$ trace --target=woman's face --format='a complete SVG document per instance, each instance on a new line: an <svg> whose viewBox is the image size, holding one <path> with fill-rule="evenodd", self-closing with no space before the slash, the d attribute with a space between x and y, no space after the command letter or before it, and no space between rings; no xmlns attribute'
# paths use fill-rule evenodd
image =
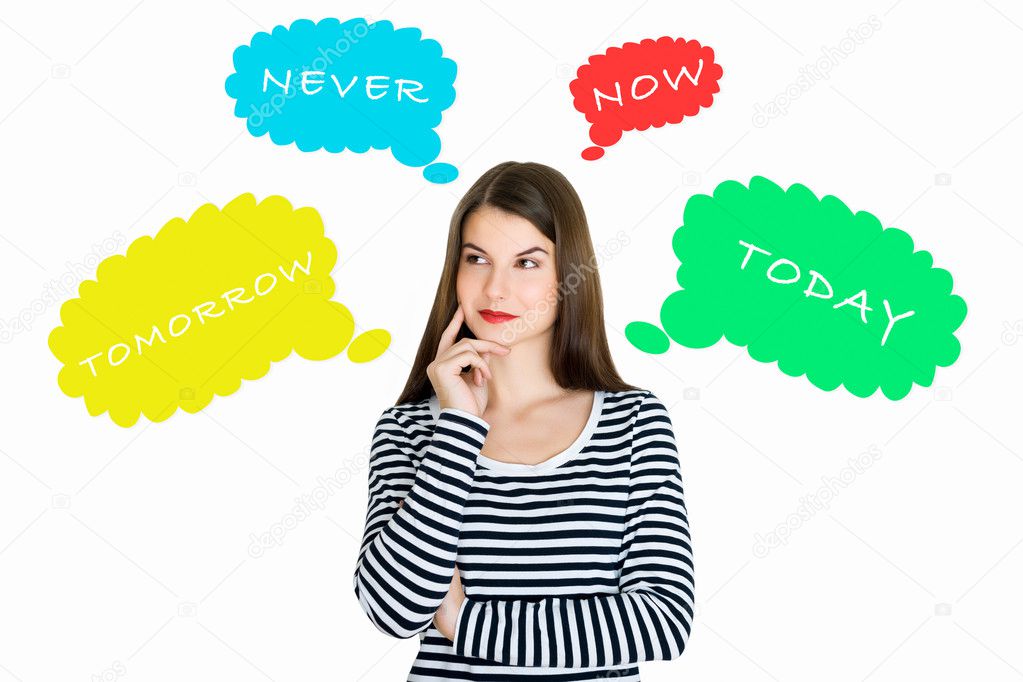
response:
<svg viewBox="0 0 1023 682"><path fill-rule="evenodd" d="M554 243L526 219L490 206L483 206L470 213L463 223L462 246L456 280L456 295L466 315L466 323L477 338L509 345L549 333L557 317L557 277ZM491 316L488 311L507 314L514 317Z"/></svg>

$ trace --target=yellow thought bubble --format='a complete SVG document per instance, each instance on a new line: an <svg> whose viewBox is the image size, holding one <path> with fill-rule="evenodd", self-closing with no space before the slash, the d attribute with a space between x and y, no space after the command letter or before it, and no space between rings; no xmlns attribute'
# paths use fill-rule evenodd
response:
<svg viewBox="0 0 1023 682"><path fill-rule="evenodd" d="M324 234L322 219L313 207L294 209L284 197L272 196L258 203L252 194L242 194L221 209L209 203L199 207L187 221L176 217L165 224L155 237L140 237L130 245L126 254L107 258L98 265L96 279L82 282L77 297L61 305L61 324L49 333L49 348L63 364L58 376L59 387L67 396L85 398L86 408L93 417L108 411L113 422L125 428L134 424L142 413L152 422L164 421L179 408L194 414L210 403L215 395L226 396L238 390L242 379L254 380L266 375L272 362L282 361L294 352L309 360L327 360L346 350L350 361L362 363L378 358L389 346L390 334L384 329L369 330L354 338L355 320L344 304L330 300L336 288L330 274L337 260L337 248Z"/></svg>

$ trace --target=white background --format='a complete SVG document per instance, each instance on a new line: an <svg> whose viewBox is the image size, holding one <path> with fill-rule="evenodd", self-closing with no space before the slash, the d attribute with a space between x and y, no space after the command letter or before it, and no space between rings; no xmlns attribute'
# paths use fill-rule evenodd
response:
<svg viewBox="0 0 1023 682"><path fill-rule="evenodd" d="M0 193L0 318L12 320L116 230L133 240L209 202L222 206L240 193L277 194L319 211L340 253L336 296L365 328L385 327L394 334L390 353L366 365L291 357L201 412L123 429L60 392L46 336L59 323L59 308L35 305L30 328L1 346L0 505L0 680L404 680L419 641L389 639L374 628L358 606L350 584L365 512L365 455L376 418L396 399L409 371L440 272L447 224L457 199L483 171L502 160L539 161L563 170L582 195L596 248L626 229L632 243L600 268L613 355L626 380L654 391L671 409L680 449L694 543L698 612L688 648L679 660L642 665L644 680L1016 680L1022 677L1023 520L1019 372L1023 368L1020 197L1023 98L1015 69L1023 56L1023 7L1007 0L949 3L910 0L852 3L516 2L128 2L5 5L0 14ZM820 390L727 344L648 357L626 343L621 331L630 320L654 320L678 266L669 246L688 196L759 174L786 187L797 181L906 231L949 272L968 307L959 361L899 402ZM457 98L438 129L445 141L440 159L461 169L454 184L432 185L386 153L304 153L249 136L224 90L233 50L260 29L330 16L384 18L421 29L458 63ZM628 133L596 163L578 156L589 143L583 116L572 108L569 82L577 66L611 46L665 35L693 38L713 47L725 73L713 107L677 126ZM764 128L752 124L753 109L776 98L813 62L874 14L881 26ZM299 498L340 475L325 504L258 559L248 554L249 538L285 521ZM872 445L881 455L806 519L791 516ZM788 542L759 557L754 544L790 520Z"/></svg>

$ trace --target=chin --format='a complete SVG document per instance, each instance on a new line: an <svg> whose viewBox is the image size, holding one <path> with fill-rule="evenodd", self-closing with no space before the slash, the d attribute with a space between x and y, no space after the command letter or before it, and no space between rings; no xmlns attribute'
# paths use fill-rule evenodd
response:
<svg viewBox="0 0 1023 682"><path fill-rule="evenodd" d="M482 334L477 333L475 334L478 339L500 343L506 345L511 345L516 340L516 336L506 340L503 336L500 330L490 329L484 329ZM484 323L489 328L491 325Z"/></svg>

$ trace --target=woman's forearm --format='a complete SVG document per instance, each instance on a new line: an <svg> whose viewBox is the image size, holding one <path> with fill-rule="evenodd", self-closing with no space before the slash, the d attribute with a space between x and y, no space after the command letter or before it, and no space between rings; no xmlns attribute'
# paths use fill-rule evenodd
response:
<svg viewBox="0 0 1023 682"><path fill-rule="evenodd" d="M490 427L479 417L455 408L445 408L439 415L432 438L409 485L411 459L407 453L410 444L395 419L382 417L375 432L370 464L370 492L364 537L353 579L353 586L361 606L379 630L395 637L408 638L428 627L448 589L454 568L463 510L473 481L477 458Z"/></svg>

